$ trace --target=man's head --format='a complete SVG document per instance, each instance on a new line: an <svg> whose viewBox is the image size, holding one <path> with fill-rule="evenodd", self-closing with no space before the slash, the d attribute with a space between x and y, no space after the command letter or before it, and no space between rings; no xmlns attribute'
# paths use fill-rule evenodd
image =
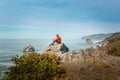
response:
<svg viewBox="0 0 120 80"><path fill-rule="evenodd" d="M59 37L59 34L56 34L57 37Z"/></svg>

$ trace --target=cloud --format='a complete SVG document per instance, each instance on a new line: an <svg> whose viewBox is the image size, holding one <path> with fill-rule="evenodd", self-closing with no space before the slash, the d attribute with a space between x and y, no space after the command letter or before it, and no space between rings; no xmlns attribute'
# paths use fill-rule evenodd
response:
<svg viewBox="0 0 120 80"><path fill-rule="evenodd" d="M120 12L119 9L120 5L118 3L120 2L116 0L114 2L110 0L108 5L108 0L103 1L103 0L98 1L94 0L90 1L82 0L48 0L27 0L23 1L19 0L13 0L9 1L7 0L5 1L0 1L5 4L4 5L4 6L0 8L1 14L0 12L1 25L2 23L4 24L8 23L9 24L14 24L18 22L22 21L28 18L31 19L36 18L36 19L38 18L42 20L43 19L51 19L56 21L57 20L66 20L83 21L92 21L109 22L120 22L120 18L119 16Z"/></svg>
<svg viewBox="0 0 120 80"><path fill-rule="evenodd" d="M40 36L48 37L52 36L57 33L59 33L63 35L63 37L76 37L86 35L88 34L101 33L113 32L120 31L120 12L119 7L120 7L119 3L120 1L116 0L112 1L106 0L88 0L90 1L86 0L1 0L0 3L0 35L6 35L3 37L7 37L12 36L12 38L36 38ZM12 35L15 34L17 35ZM108 3L109 1L109 5Z"/></svg>

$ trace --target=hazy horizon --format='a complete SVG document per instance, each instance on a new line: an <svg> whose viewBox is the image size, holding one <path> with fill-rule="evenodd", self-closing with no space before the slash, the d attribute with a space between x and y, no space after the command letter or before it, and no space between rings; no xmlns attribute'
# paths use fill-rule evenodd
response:
<svg viewBox="0 0 120 80"><path fill-rule="evenodd" d="M0 39L50 39L54 38L56 34L60 34L61 37L65 39L73 39L80 38L84 36L95 34L120 32L120 9L119 11L120 5L119 6L120 1L118 0L111 1L109 0L102 0L98 1L94 0L91 1L87 0L1 0L0 3Z"/></svg>
<svg viewBox="0 0 120 80"><path fill-rule="evenodd" d="M27 39L29 40L30 39L34 40L34 39L38 40L37 39L41 40L45 40L50 39L52 41L53 38L54 40L55 36L54 34L52 37L40 38L41 37L35 38L27 38L29 37L23 38L15 38L17 37L13 38L0 38L1 39L5 40L4 39L8 40L12 40L17 39L15 40L19 39L17 40L24 39L28 40ZM70 40L74 39L72 40L77 39L82 39L84 37L91 36L91 35L104 34L110 34L108 33L95 33L93 34L88 34L83 36L79 36L78 38L78 36L73 38L74 37L65 38L63 34L61 37L65 40ZM117 32L112 32L115 33Z"/></svg>

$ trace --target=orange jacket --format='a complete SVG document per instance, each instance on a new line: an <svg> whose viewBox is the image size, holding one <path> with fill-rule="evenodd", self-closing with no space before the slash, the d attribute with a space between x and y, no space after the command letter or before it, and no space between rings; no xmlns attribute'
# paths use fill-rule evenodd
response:
<svg viewBox="0 0 120 80"><path fill-rule="evenodd" d="M61 37L59 35L58 37L57 35L56 40L61 43L62 41Z"/></svg>

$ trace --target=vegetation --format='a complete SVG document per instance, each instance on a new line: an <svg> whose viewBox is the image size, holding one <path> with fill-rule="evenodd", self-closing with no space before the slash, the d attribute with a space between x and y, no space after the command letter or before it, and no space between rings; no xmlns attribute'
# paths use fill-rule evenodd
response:
<svg viewBox="0 0 120 80"><path fill-rule="evenodd" d="M71 63L65 63L63 64L64 68L65 69L67 74L66 73L67 77L66 75L65 80L118 80L119 76L120 76L120 72L118 70L120 69L114 68L116 67L110 65L106 63L101 62L91 63L86 62L88 63L83 63L83 64L78 62L75 62Z"/></svg>
<svg viewBox="0 0 120 80"><path fill-rule="evenodd" d="M8 71L7 73L6 71L6 76L4 80L55 80L60 78L64 76L65 72L65 71L59 64L56 59L56 56L53 54L42 54L32 53L30 54L24 55L20 57L18 56L12 58L12 62L13 61L15 65L9 68Z"/></svg>
<svg viewBox="0 0 120 80"><path fill-rule="evenodd" d="M109 43L106 47L105 45L104 52L105 50L108 55L116 56L120 56L120 41L116 41Z"/></svg>
<svg viewBox="0 0 120 80"><path fill-rule="evenodd" d="M104 52L109 55L116 56L120 56L120 32L116 32L118 33L115 33L111 36L107 38L103 41L105 43L109 43L107 45L103 47L103 52Z"/></svg>
<svg viewBox="0 0 120 80"><path fill-rule="evenodd" d="M112 42L119 41L120 39L120 32L116 32L118 33L115 33L112 35L108 37L104 40L103 41L103 42L107 42L111 43Z"/></svg>
<svg viewBox="0 0 120 80"><path fill-rule="evenodd" d="M20 57L18 56L12 58L12 61L16 64L8 69L9 70L6 74L6 77L2 80L118 80L119 75L120 77L120 71L119 73L120 68L116 66L118 65L117 64L120 64L119 60L118 59L114 59L114 57L112 61L109 60L113 58L110 58L109 57L105 59L105 57L102 59L95 61L96 62L90 61L86 61L85 63L77 62L66 62L59 64L57 60L56 61L56 56L52 54L42 54L32 53ZM113 63L117 62L119 63L115 64ZM112 63L110 62L115 61Z"/></svg>

